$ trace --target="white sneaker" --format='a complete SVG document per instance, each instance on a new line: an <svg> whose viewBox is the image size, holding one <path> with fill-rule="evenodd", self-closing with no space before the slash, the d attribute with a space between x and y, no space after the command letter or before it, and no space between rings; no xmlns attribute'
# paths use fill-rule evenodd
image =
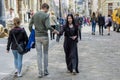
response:
<svg viewBox="0 0 120 80"><path fill-rule="evenodd" d="M18 77L22 77L22 74L20 73L17 74Z"/></svg>

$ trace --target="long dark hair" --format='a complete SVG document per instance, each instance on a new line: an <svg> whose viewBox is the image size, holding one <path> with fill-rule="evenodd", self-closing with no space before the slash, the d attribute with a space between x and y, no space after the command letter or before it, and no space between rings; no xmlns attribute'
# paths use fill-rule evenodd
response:
<svg viewBox="0 0 120 80"><path fill-rule="evenodd" d="M93 11L92 17L96 17L95 11L94 13Z"/></svg>
<svg viewBox="0 0 120 80"><path fill-rule="evenodd" d="M66 27L69 27L68 17L70 16L72 18L72 22L73 26L75 26L75 22L74 17L72 14L68 14L67 16L66 23Z"/></svg>

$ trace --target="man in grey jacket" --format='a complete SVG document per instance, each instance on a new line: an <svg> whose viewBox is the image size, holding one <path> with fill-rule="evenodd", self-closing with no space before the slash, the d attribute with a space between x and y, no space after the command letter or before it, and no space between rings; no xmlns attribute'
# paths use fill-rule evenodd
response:
<svg viewBox="0 0 120 80"><path fill-rule="evenodd" d="M45 3L42 5L42 10L37 12L38 13L35 13L33 17L32 17L29 25L29 29L31 32L33 24L34 24L35 28L35 34L36 44L37 58L38 66L39 74L39 78L43 78L41 77L46 76L49 74L48 71L48 49L49 45L48 32L47 34L48 29L49 29L53 31L55 30L51 27L50 28L49 14L47 14L47 13L49 9L49 5ZM44 72L42 69L42 59L43 57L44 68ZM42 48L43 45L43 50Z"/></svg>

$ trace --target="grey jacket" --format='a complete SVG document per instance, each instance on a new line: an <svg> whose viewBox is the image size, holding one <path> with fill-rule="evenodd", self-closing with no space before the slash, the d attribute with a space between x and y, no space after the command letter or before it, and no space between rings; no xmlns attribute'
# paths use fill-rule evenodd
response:
<svg viewBox="0 0 120 80"><path fill-rule="evenodd" d="M54 30L51 26L50 28L49 14L46 13L42 11L38 11L38 12L34 14L34 15L31 19L29 26L29 30L32 31L32 27L34 23L35 29L35 36L38 37L44 36L48 36L48 32L47 34L48 29L53 30Z"/></svg>

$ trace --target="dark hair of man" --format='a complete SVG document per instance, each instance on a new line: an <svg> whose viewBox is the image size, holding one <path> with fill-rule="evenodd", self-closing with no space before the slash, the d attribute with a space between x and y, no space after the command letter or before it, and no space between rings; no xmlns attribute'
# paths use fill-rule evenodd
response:
<svg viewBox="0 0 120 80"><path fill-rule="evenodd" d="M77 16L79 16L78 12L76 15Z"/></svg>
<svg viewBox="0 0 120 80"><path fill-rule="evenodd" d="M43 3L42 5L42 9L46 8L49 9L49 5L47 3Z"/></svg>
<svg viewBox="0 0 120 80"><path fill-rule="evenodd" d="M102 14L99 14L99 16L102 16Z"/></svg>
<svg viewBox="0 0 120 80"><path fill-rule="evenodd" d="M95 16L95 12L94 11L92 16Z"/></svg>
<svg viewBox="0 0 120 80"><path fill-rule="evenodd" d="M70 16L72 19L72 23L75 27L75 22L74 18L72 14L68 14L67 17L66 21L67 19L66 24L67 28L69 26L68 17Z"/></svg>
<svg viewBox="0 0 120 80"><path fill-rule="evenodd" d="M111 15L108 15L108 17L111 17Z"/></svg>
<svg viewBox="0 0 120 80"><path fill-rule="evenodd" d="M15 10L12 8L10 8L10 10Z"/></svg>

